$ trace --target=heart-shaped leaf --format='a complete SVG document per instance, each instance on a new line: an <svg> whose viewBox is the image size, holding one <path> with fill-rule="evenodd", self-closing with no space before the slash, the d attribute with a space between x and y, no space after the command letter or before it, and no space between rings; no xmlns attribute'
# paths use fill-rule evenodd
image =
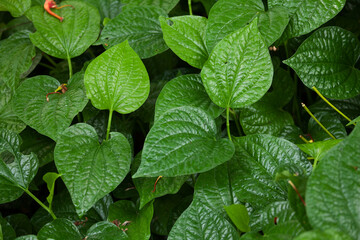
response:
<svg viewBox="0 0 360 240"><path fill-rule="evenodd" d="M269 53L262 37L257 28L257 21L255 20L247 26L227 36L220 42L216 46L202 69L201 74L205 89L214 103L224 108L238 108L247 106L259 100L267 91L270 87L273 75L273 67Z"/></svg>
<svg viewBox="0 0 360 240"><path fill-rule="evenodd" d="M150 87L149 77L147 73L144 65L139 57L129 45L127 41L124 42L113 47L103 53L90 63L85 72L84 81L87 92L87 95L95 107L102 110L107 109L111 111L115 110L120 113L125 114L132 112L139 108L145 101L149 95Z"/></svg>
<svg viewBox="0 0 360 240"><path fill-rule="evenodd" d="M110 140L103 141L102 144L99 144L98 136L94 128L84 123L80 123L72 126L64 131L59 137L54 154L55 162L59 173L69 191L77 212L81 216L89 209L100 199L113 190L121 183L129 171L131 159L131 150L128 140L120 133L112 133Z"/></svg>
<svg viewBox="0 0 360 240"><path fill-rule="evenodd" d="M36 175L38 168L38 160L35 154L25 155L21 154L20 150L21 138L15 133L9 130L5 129L0 129L0 186L1 192L0 199L0 203L4 203L12 201L18 198L23 194L23 190L28 188L30 183Z"/></svg>
<svg viewBox="0 0 360 240"><path fill-rule="evenodd" d="M232 142L227 139L216 138L218 137L216 124L212 117L201 109L187 106L172 109L163 114L155 123L147 135L142 153L142 157L140 166L134 177L152 177L163 176L172 177L192 174L199 172L205 172L230 159L234 150ZM205 161L202 160L205 155L207 156Z"/></svg>
<svg viewBox="0 0 360 240"><path fill-rule="evenodd" d="M178 4L179 0L123 0L122 2L127 4L131 4L141 6L146 5L155 6L159 7L163 9L168 13L169 12Z"/></svg>
<svg viewBox="0 0 360 240"><path fill-rule="evenodd" d="M155 112L155 121L164 113L169 110L177 107L186 106L191 106L200 108L209 113L214 119L220 115L223 111L223 109L215 105L208 96L202 83L200 75L195 74L184 75L173 79L164 86L160 94L157 99L156 103Z"/></svg>
<svg viewBox="0 0 360 240"><path fill-rule="evenodd" d="M31 6L31 0L0 0L0 5L1 11L5 10L9 11L12 15L14 17L19 17L25 13Z"/></svg>
<svg viewBox="0 0 360 240"><path fill-rule="evenodd" d="M62 218L58 218L47 224L39 231L37 236L39 240L56 239L77 240L81 240L82 238L80 233L76 226L69 220Z"/></svg>
<svg viewBox="0 0 360 240"><path fill-rule="evenodd" d="M306 193L307 213L310 222L313 227L321 230L332 229L341 231L350 235L355 239L359 239L360 233L360 214L359 210L360 188L359 168L360 164L360 150L359 146L360 136L360 127L356 126L352 133L344 140L326 153L319 165L310 177L308 181Z"/></svg>
<svg viewBox="0 0 360 240"><path fill-rule="evenodd" d="M46 53L55 57L64 59L69 58L73 58L80 55L88 49L90 45L96 41L99 35L100 29L100 16L98 10L91 5L81 1L64 1L61 5L71 5L74 7L67 7L60 10L52 10L57 14L64 18L63 22L47 13L42 6L34 6L28 11L26 15L33 23L37 31L29 36L34 45Z"/></svg>
<svg viewBox="0 0 360 240"><path fill-rule="evenodd" d="M360 42L354 34L338 27L321 28L304 41L292 57L283 62L293 68L304 84L311 89L314 86L324 95L330 98L340 99L344 99L356 96L360 93L360 70L356 69L354 66L360 56Z"/></svg>
<svg viewBox="0 0 360 240"><path fill-rule="evenodd" d="M268 135L257 134L244 137L236 138L235 144L236 150L235 154L232 160L230 169L231 173L231 180L234 192L240 201L249 203L256 208L260 208L265 206L272 202L287 200L287 195L288 183L283 180L275 180L276 174L286 170L292 173L296 173L300 175L307 175L311 172L312 166L305 156L297 146L286 140Z"/></svg>
<svg viewBox="0 0 360 240"><path fill-rule="evenodd" d="M324 24L338 14L345 5L346 0L269 0L268 3L269 9L280 6L285 8L289 11L290 15L290 21L284 33L284 40L288 39L308 33Z"/></svg>
<svg viewBox="0 0 360 240"><path fill-rule="evenodd" d="M103 221L95 224L88 230L87 235L87 240L125 240L129 239L129 238L126 233L113 223L111 223L107 221Z"/></svg>
<svg viewBox="0 0 360 240"><path fill-rule="evenodd" d="M148 58L156 55L168 49L168 48L163 39L163 36L159 20L159 16L167 17L166 12L160 8L152 6L136 6L127 8L116 17L106 24L97 43L102 44L107 48L119 44L128 39L130 45L141 58Z"/></svg>
<svg viewBox="0 0 360 240"><path fill-rule="evenodd" d="M56 140L60 133L70 125L73 119L86 105L88 101L83 84L83 75L77 72L69 82L65 93L54 94L48 95L49 101L46 98L47 94L55 91L60 85L59 81L49 76L37 76L26 80L18 87L13 103L14 110L20 119L28 125L35 129L40 133Z"/></svg>
<svg viewBox="0 0 360 240"><path fill-rule="evenodd" d="M118 224L120 228L127 229L126 232L129 237L129 240L144 240L149 239L151 234L150 231L150 225L153 215L153 204L151 203L148 204L140 210L139 210L133 202L126 200L122 200L112 204L109 208L109 213L108 220Z"/></svg>
<svg viewBox="0 0 360 240"><path fill-rule="evenodd" d="M173 52L183 60L190 64L192 66L201 69L206 61L208 57L207 50L205 44L205 33L207 21L206 17L196 16L181 16L177 17L168 18L160 17L160 21L162 30L164 34L164 39L166 43Z"/></svg>

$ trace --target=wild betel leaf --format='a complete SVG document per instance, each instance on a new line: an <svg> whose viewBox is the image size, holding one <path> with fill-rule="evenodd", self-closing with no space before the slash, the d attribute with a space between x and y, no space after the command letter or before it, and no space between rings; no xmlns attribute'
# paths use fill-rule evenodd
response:
<svg viewBox="0 0 360 240"><path fill-rule="evenodd" d="M267 91L271 85L273 74L273 67L269 53L262 37L257 28L257 20L255 20L248 25L230 34L218 43L212 52L208 60L205 64L201 72L201 76L206 90L212 101L219 106L225 108L239 108L247 106L259 100Z"/></svg>
<svg viewBox="0 0 360 240"><path fill-rule="evenodd" d="M61 5L71 4L73 7L68 7L53 11L64 18L63 22L47 13L42 6L34 6L25 14L33 23L37 31L29 36L34 45L46 53L55 57L64 59L77 57L86 51L98 38L100 30L100 16L98 10L93 6L81 1L63 1Z"/></svg>
<svg viewBox="0 0 360 240"><path fill-rule="evenodd" d="M130 170L131 154L131 149L128 140L120 133L111 132L111 138L99 144L98 136L94 128L87 124L83 123L79 123L68 128L58 138L54 153L55 164L61 177L65 184L70 194L78 215L81 216L95 204L100 199L115 189L122 181Z"/></svg>
<svg viewBox="0 0 360 240"><path fill-rule="evenodd" d="M107 50L90 63L86 70L84 78L84 83L87 91L87 95L94 107L103 110L107 109L111 111L115 110L120 113L125 114L132 112L139 108L145 101L149 95L150 87L149 77L144 65L139 57L129 45L128 40Z"/></svg>

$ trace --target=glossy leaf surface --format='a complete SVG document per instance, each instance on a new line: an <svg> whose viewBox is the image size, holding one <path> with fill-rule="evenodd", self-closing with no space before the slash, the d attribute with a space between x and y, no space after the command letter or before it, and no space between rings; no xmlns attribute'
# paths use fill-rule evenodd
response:
<svg viewBox="0 0 360 240"><path fill-rule="evenodd" d="M18 17L22 15L30 8L31 4L31 0L0 0L0 9L3 9L9 11L13 17Z"/></svg>
<svg viewBox="0 0 360 240"><path fill-rule="evenodd" d="M107 221L103 221L95 224L88 230L87 235L87 240L125 240L129 239L126 233L120 229L113 223L111 223Z"/></svg>
<svg viewBox="0 0 360 240"><path fill-rule="evenodd" d="M70 221L66 219L62 218L58 218L53 221L52 222L47 224L39 231L37 236L39 240L56 239L78 240L81 240L82 238L80 233L74 224Z"/></svg>
<svg viewBox="0 0 360 240"><path fill-rule="evenodd" d="M123 0L124 3L128 4L141 5L139 6L146 5L155 6L159 7L163 9L167 12L170 12L176 5L179 1L180 0Z"/></svg>

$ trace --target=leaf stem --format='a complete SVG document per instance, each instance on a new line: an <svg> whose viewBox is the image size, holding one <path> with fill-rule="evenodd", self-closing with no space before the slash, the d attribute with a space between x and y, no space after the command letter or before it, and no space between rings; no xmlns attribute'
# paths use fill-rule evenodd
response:
<svg viewBox="0 0 360 240"><path fill-rule="evenodd" d="M193 15L192 11L191 0L188 0L189 12L190 15Z"/></svg>
<svg viewBox="0 0 360 240"><path fill-rule="evenodd" d="M56 217L52 210L44 204L34 195L27 189L23 188L24 187L18 186L31 197L42 207L51 215L54 220L56 219Z"/></svg>
<svg viewBox="0 0 360 240"><path fill-rule="evenodd" d="M321 123L320 122L312 113L307 107L304 103L301 103L302 106L305 110L317 123L331 138L336 139Z"/></svg>
<svg viewBox="0 0 360 240"><path fill-rule="evenodd" d="M332 104L319 92L315 86L312 87L312 88L326 103L336 111L347 120L350 122L353 121L343 113L337 108Z"/></svg>
<svg viewBox="0 0 360 240"><path fill-rule="evenodd" d="M41 54L55 67L57 67L57 65L55 61L49 56L45 53Z"/></svg>
<svg viewBox="0 0 360 240"><path fill-rule="evenodd" d="M230 111L234 118L237 130L238 130L239 136L243 136L244 135L241 129L237 115L235 111L231 109L230 110Z"/></svg>
<svg viewBox="0 0 360 240"><path fill-rule="evenodd" d="M70 54L67 54L67 58L69 70L69 79L71 79L73 74L72 65L71 59L69 55Z"/></svg>
<svg viewBox="0 0 360 240"><path fill-rule="evenodd" d="M230 107L227 107L226 110L226 124L228 137L231 142L232 140L230 132L230 128L229 115Z"/></svg>
<svg viewBox="0 0 360 240"><path fill-rule="evenodd" d="M306 144L311 143L301 135L299 135L299 138L305 142Z"/></svg>
<svg viewBox="0 0 360 240"><path fill-rule="evenodd" d="M111 108L109 111L109 116L107 128L106 139L107 140L109 139L109 135L111 127L112 117L113 111Z"/></svg>
<svg viewBox="0 0 360 240"><path fill-rule="evenodd" d="M313 168L312 172L313 171L314 171L317 166L317 165L319 158L318 157L314 159Z"/></svg>

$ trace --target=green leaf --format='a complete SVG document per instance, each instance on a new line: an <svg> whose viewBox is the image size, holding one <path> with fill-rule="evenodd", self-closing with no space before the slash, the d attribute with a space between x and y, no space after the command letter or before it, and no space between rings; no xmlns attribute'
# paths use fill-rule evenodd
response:
<svg viewBox="0 0 360 240"><path fill-rule="evenodd" d="M172 177L186 175L200 172L204 172L213 168L230 159L234 150L232 142L227 139L217 139L217 128L215 122L210 115L198 108L190 107L179 107L168 111L161 116L155 123L146 137L140 166L137 172L133 177L152 177L163 176ZM207 156L206 161L202 161L203 156Z"/></svg>
<svg viewBox="0 0 360 240"><path fill-rule="evenodd" d="M201 202L201 200L197 200L192 203L183 213L176 222L169 235L168 240L202 240L209 239L213 240L232 239L240 239L239 235L236 230L231 224L228 220L227 220L220 214ZM186 230L183 230L185 226Z"/></svg>
<svg viewBox="0 0 360 240"><path fill-rule="evenodd" d="M70 221L66 219L60 218L58 218L47 224L39 231L37 236L39 240L56 239L77 240L81 240L82 238L80 233L76 226Z"/></svg>
<svg viewBox="0 0 360 240"><path fill-rule="evenodd" d="M19 87L14 98L13 106L14 110L21 120L42 134L56 140L61 132L67 128L71 123L73 119L86 105L88 101L85 94L85 90L82 81L82 74L79 73L73 76L72 80L68 83L66 93L54 94L48 96L49 100L47 102L46 95L51 92L54 92L60 85L59 81L49 76L38 76L25 80Z"/></svg>
<svg viewBox="0 0 360 240"><path fill-rule="evenodd" d="M101 18L101 22L103 22L104 18L108 18L112 19L114 18L121 12L124 5L123 1L117 0L104 0L100 1L96 0L85 0L85 2L87 2L96 7L99 11Z"/></svg>
<svg viewBox="0 0 360 240"><path fill-rule="evenodd" d="M4 11L9 11L13 17L19 17L25 13L31 6L31 0L0 0L0 11L6 10Z"/></svg>
<svg viewBox="0 0 360 240"><path fill-rule="evenodd" d="M159 7L163 9L168 13L169 12L178 4L179 0L123 0L124 3L129 4L141 6L146 5L150 5Z"/></svg>
<svg viewBox="0 0 360 240"><path fill-rule="evenodd" d="M23 189L27 189L30 183L35 176L37 172L38 168L38 161L36 155L32 153L29 155L24 155L20 153L21 138L15 133L5 129L0 129L0 186L1 192L0 199L0 203L4 203L12 201L20 197L23 193Z"/></svg>
<svg viewBox="0 0 360 240"><path fill-rule="evenodd" d="M264 239L273 240L287 240L292 239L305 231L304 230L298 221L297 221L291 220L293 221L288 221L274 226L264 233Z"/></svg>
<svg viewBox="0 0 360 240"><path fill-rule="evenodd" d="M89 125L83 123L79 123L65 130L60 136L56 145L54 155L56 166L70 194L75 206L77 213L81 216L96 203L96 201L115 189L122 181L129 171L131 159L131 148L126 138L120 133L111 133L111 139L104 141L100 144L95 129Z"/></svg>
<svg viewBox="0 0 360 240"><path fill-rule="evenodd" d="M119 227L128 229L126 232L130 240L146 240L150 238L150 226L151 220L153 216L153 204L151 203L148 204L139 211L133 202L125 200L120 201L116 202L110 206L108 220L111 221L118 220L122 225L126 221L130 221L129 223L124 225L125 226L120 225Z"/></svg>
<svg viewBox="0 0 360 240"><path fill-rule="evenodd" d="M190 64L192 66L201 69L208 58L208 53L205 44L205 33L207 21L206 17L196 16L192 16L181 16L169 18L160 17L161 26L164 36L163 36L166 43L173 52L183 60Z"/></svg>
<svg viewBox="0 0 360 240"><path fill-rule="evenodd" d="M335 138L344 139L347 135L347 133L345 128L337 117L336 113L320 112L316 113L313 114ZM314 141L320 141L329 140L333 138L327 134L319 125L313 118L310 118L308 124L308 131L311 135Z"/></svg>
<svg viewBox="0 0 360 240"><path fill-rule="evenodd" d="M24 214L17 213L19 214L8 215L6 218L6 219L14 229L16 233L17 236L20 236L32 233L32 227L29 218Z"/></svg>
<svg viewBox="0 0 360 240"><path fill-rule="evenodd" d="M284 40L303 35L310 32L315 29L319 27L331 19L335 16L341 11L345 4L346 0L281 0L269 0L268 5L270 9L279 6L286 8L289 12L290 17L290 21L284 33L285 38Z"/></svg>
<svg viewBox="0 0 360 240"><path fill-rule="evenodd" d="M53 195L54 197L54 193L55 181L62 175L52 172L47 172L43 177L43 179L47 185L48 190L49 192L49 196L48 194L47 200L50 206L52 205Z"/></svg>
<svg viewBox="0 0 360 240"><path fill-rule="evenodd" d="M0 239L3 240L11 240L15 238L16 236L16 234L14 230L10 224L5 219L0 216Z"/></svg>
<svg viewBox="0 0 360 240"><path fill-rule="evenodd" d="M336 230L330 229L328 229L324 231L318 230L314 230L302 233L293 240L330 240L328 239L335 240L350 240L354 239L352 238L348 235L342 232L340 232Z"/></svg>
<svg viewBox="0 0 360 240"><path fill-rule="evenodd" d="M163 36L159 20L159 16L167 17L166 12L161 8L150 6L137 6L135 7L127 8L116 17L106 24L97 43L104 44L106 48L108 48L123 42L123 41L128 40L129 44L140 57L141 58L149 58L167 50L168 48L163 39Z"/></svg>
<svg viewBox="0 0 360 240"><path fill-rule="evenodd" d="M245 206L240 204L235 204L228 206L224 206L225 209L228 215L237 228L242 232L249 232L250 230L249 221L249 217L248 212Z"/></svg>
<svg viewBox="0 0 360 240"><path fill-rule="evenodd" d="M215 105L208 96L202 83L200 75L196 74L190 74L188 75L183 75L173 79L164 86L160 94L157 99L156 103L155 112L155 121L163 114L167 111L174 108L184 106L191 106L200 108L209 113L214 119L218 117L223 111L223 109Z"/></svg>
<svg viewBox="0 0 360 240"><path fill-rule="evenodd" d="M360 235L360 215L358 209L358 204L360 196L360 192L353 189L360 189L360 181L358 168L360 164L360 149L358 145L360 138L360 128L357 126L347 138L326 153L319 165L310 177L308 181L306 194L307 212L310 223L315 228L321 230L325 230L330 228L341 231L350 235L355 239L358 239Z"/></svg>
<svg viewBox="0 0 360 240"><path fill-rule="evenodd" d="M273 75L273 67L269 53L262 37L257 28L257 21L255 20L247 26L227 36L215 47L203 68L201 74L205 89L214 103L224 108L238 108L247 106L259 100L267 91L270 87Z"/></svg>
<svg viewBox="0 0 360 240"><path fill-rule="evenodd" d="M24 236L18 237L14 240L38 240L37 236L33 235L26 235Z"/></svg>
<svg viewBox="0 0 360 240"><path fill-rule="evenodd" d="M299 175L308 175L312 169L311 165L297 146L286 140L267 135L258 134L244 137L236 138L235 143L236 152L230 163L231 181L234 192L240 201L250 203L254 208L263 207L272 202L286 200L288 184L285 180L275 181L276 174L286 170L293 174L296 173Z"/></svg>
<svg viewBox="0 0 360 240"><path fill-rule="evenodd" d="M346 126L349 126L354 124L354 125L360 121L360 116L357 117L348 123Z"/></svg>
<svg viewBox="0 0 360 240"><path fill-rule="evenodd" d="M260 101L245 108L241 111L240 118L240 122L243 129L246 135L261 133L265 134L269 134L275 136L279 136L284 131L285 127L291 125L295 125L292 116L287 112L281 109L276 107L270 102Z"/></svg>
<svg viewBox="0 0 360 240"><path fill-rule="evenodd" d="M125 240L129 239L126 233L120 229L113 223L111 223L107 221L103 221L95 224L88 230L86 240Z"/></svg>
<svg viewBox="0 0 360 240"><path fill-rule="evenodd" d="M0 109L0 128L4 128L15 132L18 133L22 132L25 129L26 125L25 123L24 123L18 118L13 110L11 102L4 107L5 108ZM0 87L1 89L1 85Z"/></svg>
<svg viewBox="0 0 360 240"><path fill-rule="evenodd" d="M304 144L298 144L297 146L304 152L311 156L316 160L321 160L328 151L342 141L344 140L340 139L334 139L336 140L331 139L331 140L320 141L316 141L312 143Z"/></svg>
<svg viewBox="0 0 360 240"><path fill-rule="evenodd" d="M134 178L133 180L135 187L138 192L140 196L140 204L139 209L143 208L147 203L156 198L163 196L167 194L173 194L177 193L185 182L190 176L180 176L178 177L163 177L156 182L158 177L150 178ZM138 154L135 158L132 164L132 167L131 171L133 175L136 172L140 164L141 160L141 154Z"/></svg>
<svg viewBox="0 0 360 240"><path fill-rule="evenodd" d="M106 51L91 62L86 70L84 80L88 98L91 99L92 104L97 108L103 110L105 109L114 110L120 113L125 114L135 111L137 109L144 103L148 96L150 88L149 78L144 65L141 60L130 46L127 41L117 45Z"/></svg>
<svg viewBox="0 0 360 240"><path fill-rule="evenodd" d="M360 56L360 43L354 34L338 27L321 28L304 41L292 57L283 62L293 68L304 84L311 89L314 86L326 97L338 99L344 99L356 96L360 93L360 70L356 69L354 66Z"/></svg>
<svg viewBox="0 0 360 240"><path fill-rule="evenodd" d="M34 45L44 52L52 56L63 59L77 57L86 51L98 38L100 30L100 16L98 10L93 6L81 1L63 1L60 5L65 5L69 4L74 7L66 7L60 10L52 10L57 14L64 18L63 22L47 13L42 6L34 6L28 11L26 15L33 23L37 31L29 36Z"/></svg>

